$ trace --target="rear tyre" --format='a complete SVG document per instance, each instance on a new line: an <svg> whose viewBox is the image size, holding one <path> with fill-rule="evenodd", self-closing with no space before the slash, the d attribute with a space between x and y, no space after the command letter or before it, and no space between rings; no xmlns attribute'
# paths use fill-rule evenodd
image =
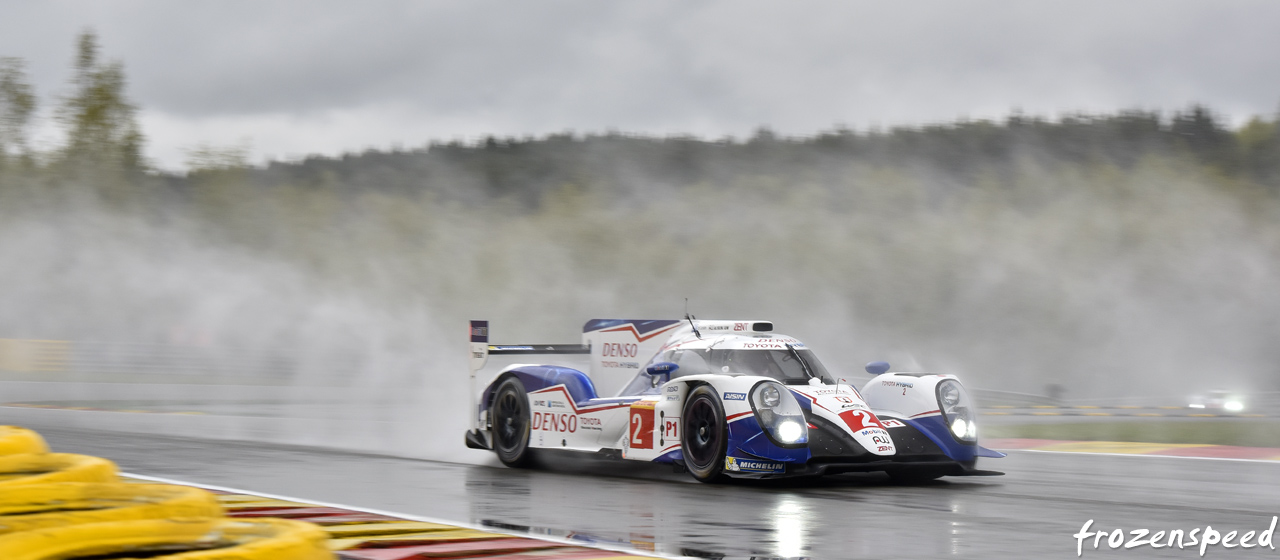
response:
<svg viewBox="0 0 1280 560"><path fill-rule="evenodd" d="M716 393L710 386L702 385L692 391L683 408L681 438L682 452L687 470L696 479L701 482L715 482L726 478L723 473L727 444L727 430L723 408Z"/></svg>
<svg viewBox="0 0 1280 560"><path fill-rule="evenodd" d="M496 391L492 407L492 429L495 453L504 465L515 468L526 467L531 463L531 453L528 446L530 430L529 402L523 384L516 378L512 377L501 383Z"/></svg>

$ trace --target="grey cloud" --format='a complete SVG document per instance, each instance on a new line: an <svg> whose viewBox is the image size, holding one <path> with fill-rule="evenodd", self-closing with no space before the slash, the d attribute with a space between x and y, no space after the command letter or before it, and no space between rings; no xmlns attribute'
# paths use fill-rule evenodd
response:
<svg viewBox="0 0 1280 560"><path fill-rule="evenodd" d="M399 115L405 123L471 122L468 130L489 129L498 134L610 128L651 132L739 133L766 124L788 133L810 132L840 123L853 125L931 122L965 116L996 116L1017 106L1033 113L1139 107L1172 109L1200 101L1237 115L1274 112L1280 102L1280 86L1273 71L1280 62L1279 5L1272 2L990 2L741 2L731 1L606 3L571 0L525 3L497 2L165 2L138 0L108 3L66 1L0 7L0 54L27 57L42 94L65 84L74 33L89 25L99 30L107 56L124 61L133 96L143 108L190 120L280 113L305 118L337 110L374 109Z"/></svg>

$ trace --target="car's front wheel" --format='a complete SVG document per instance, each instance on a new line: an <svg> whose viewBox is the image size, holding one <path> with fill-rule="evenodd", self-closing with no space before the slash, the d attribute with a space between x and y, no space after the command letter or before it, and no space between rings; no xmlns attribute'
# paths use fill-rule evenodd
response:
<svg viewBox="0 0 1280 560"><path fill-rule="evenodd" d="M494 443L494 449L501 462L510 467L523 467L529 465L531 456L528 446L530 430L530 419L528 398L522 383L516 378L512 377L501 383L496 391L492 407L492 428Z"/></svg>
<svg viewBox="0 0 1280 560"><path fill-rule="evenodd" d="M694 478L702 482L712 482L725 478L723 473L727 443L727 429L724 412L718 396L710 386L702 385L693 390L684 405L682 415L683 428L681 433L682 455L687 469Z"/></svg>

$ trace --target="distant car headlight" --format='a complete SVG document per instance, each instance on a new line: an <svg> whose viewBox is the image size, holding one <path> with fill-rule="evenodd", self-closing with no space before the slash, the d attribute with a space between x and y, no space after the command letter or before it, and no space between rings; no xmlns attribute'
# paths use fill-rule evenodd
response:
<svg viewBox="0 0 1280 560"><path fill-rule="evenodd" d="M1224 404L1224 408L1229 411L1236 412L1242 411L1244 408L1243 403L1239 401L1229 401Z"/></svg>
<svg viewBox="0 0 1280 560"><path fill-rule="evenodd" d="M807 444L807 423L804 418L802 410L792 393L776 381L762 381L755 386L750 393L750 403L755 414L756 419L772 442L782 447L799 447Z"/></svg>
<svg viewBox="0 0 1280 560"><path fill-rule="evenodd" d="M971 400L959 382L952 379L947 379L939 383L936 389L938 405L945 422L956 439L968 443L977 442L977 432L974 408Z"/></svg>

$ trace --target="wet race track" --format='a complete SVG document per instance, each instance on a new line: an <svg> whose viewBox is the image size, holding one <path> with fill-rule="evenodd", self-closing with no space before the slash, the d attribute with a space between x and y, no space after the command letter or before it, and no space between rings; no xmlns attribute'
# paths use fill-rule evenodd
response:
<svg viewBox="0 0 1280 560"><path fill-rule="evenodd" d="M1002 477L947 478L921 486L894 486L882 475L843 475L816 480L707 486L658 466L605 462L527 470L435 462L303 448L169 438L29 426L40 431L56 450L97 455L112 459L128 472L501 528L621 544L670 556L719 557L903 558L944 557L979 558L1076 557L1075 534L1086 520L1094 519L1094 529L1188 530L1209 525L1222 530L1265 530L1273 515L1280 514L1280 463L1041 453L1014 450L1006 459L982 460L981 466L1010 473ZM1084 550L1084 558L1199 558L1199 550L1160 549L1109 550L1104 539L1100 550ZM1206 557L1275 557L1280 551L1211 548Z"/></svg>

